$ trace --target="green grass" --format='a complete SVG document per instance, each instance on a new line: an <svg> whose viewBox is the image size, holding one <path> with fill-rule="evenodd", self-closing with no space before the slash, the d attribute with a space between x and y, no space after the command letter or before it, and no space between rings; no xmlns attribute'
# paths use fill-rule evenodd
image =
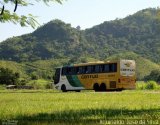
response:
<svg viewBox="0 0 160 125"><path fill-rule="evenodd" d="M23 90L1 90L0 93L1 96L0 101L0 120L10 119L11 120L17 120L22 123L29 124L51 124L52 122L62 124L62 123L67 124L80 124L84 122L84 124L91 124L97 122L98 125L100 122L100 120L115 119L160 119L160 91L132 91L114 92L110 93L106 92L102 93L88 92L80 92L82 93L70 92L66 93L56 92L52 90Z"/></svg>
<svg viewBox="0 0 160 125"><path fill-rule="evenodd" d="M5 90L6 89L5 85L0 85L0 90Z"/></svg>

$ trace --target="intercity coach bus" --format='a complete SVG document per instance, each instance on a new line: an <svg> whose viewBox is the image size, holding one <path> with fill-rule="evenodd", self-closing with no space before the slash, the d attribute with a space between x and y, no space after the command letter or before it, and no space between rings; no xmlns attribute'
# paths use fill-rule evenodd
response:
<svg viewBox="0 0 160 125"><path fill-rule="evenodd" d="M68 66L65 66L60 68L56 68L54 81L55 87L56 89L61 90L64 92L71 91L75 91L79 92L81 90L86 90L105 91L113 91L127 89L135 89L136 76L135 75L135 61L133 60L120 60L118 61L98 62L84 63L80 64L76 64Z"/></svg>

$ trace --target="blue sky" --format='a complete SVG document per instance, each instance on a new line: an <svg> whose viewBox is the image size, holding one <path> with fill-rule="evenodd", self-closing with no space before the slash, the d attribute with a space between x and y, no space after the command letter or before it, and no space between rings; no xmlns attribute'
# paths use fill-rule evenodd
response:
<svg viewBox="0 0 160 125"><path fill-rule="evenodd" d="M58 4L50 4L50 6L47 6L42 3L35 3L35 5L27 7L18 7L17 11L16 12L20 14L26 14L31 13L37 17L38 22L42 25L54 19L59 19L67 23L69 23L74 27L80 25L82 29L86 29L104 22L105 21L113 20L117 18L123 18L136 12L143 9L151 7L159 7L160 5L160 0L65 0L62 5ZM30 27L22 27L18 25L15 25L11 23L0 23L0 34L1 32L0 38L0 42L10 37L17 36L24 34L33 32L35 30ZM12 10L15 8L8 5L8 9Z"/></svg>

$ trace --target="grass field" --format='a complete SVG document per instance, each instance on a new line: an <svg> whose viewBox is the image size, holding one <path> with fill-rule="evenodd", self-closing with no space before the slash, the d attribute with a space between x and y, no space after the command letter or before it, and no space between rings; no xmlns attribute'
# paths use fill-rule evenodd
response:
<svg viewBox="0 0 160 125"><path fill-rule="evenodd" d="M38 90L40 91L34 90L0 90L0 119L3 124L6 120L17 121L18 124L44 124L42 125L49 124L82 124L110 124L106 121L110 119L112 123L114 119L115 120L128 120L126 119L133 120L146 120L142 122L149 125L153 122L158 125L160 122L160 91L141 91L143 90L135 91L111 92L105 92L97 93L90 91L85 91L80 93L72 92L64 93L44 90ZM151 120L153 121L146 121Z"/></svg>

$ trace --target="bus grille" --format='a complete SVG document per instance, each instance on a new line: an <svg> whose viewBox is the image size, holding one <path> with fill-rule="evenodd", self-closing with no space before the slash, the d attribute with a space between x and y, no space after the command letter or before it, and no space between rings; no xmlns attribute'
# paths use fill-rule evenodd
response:
<svg viewBox="0 0 160 125"><path fill-rule="evenodd" d="M110 81L110 88L116 88L116 81Z"/></svg>

